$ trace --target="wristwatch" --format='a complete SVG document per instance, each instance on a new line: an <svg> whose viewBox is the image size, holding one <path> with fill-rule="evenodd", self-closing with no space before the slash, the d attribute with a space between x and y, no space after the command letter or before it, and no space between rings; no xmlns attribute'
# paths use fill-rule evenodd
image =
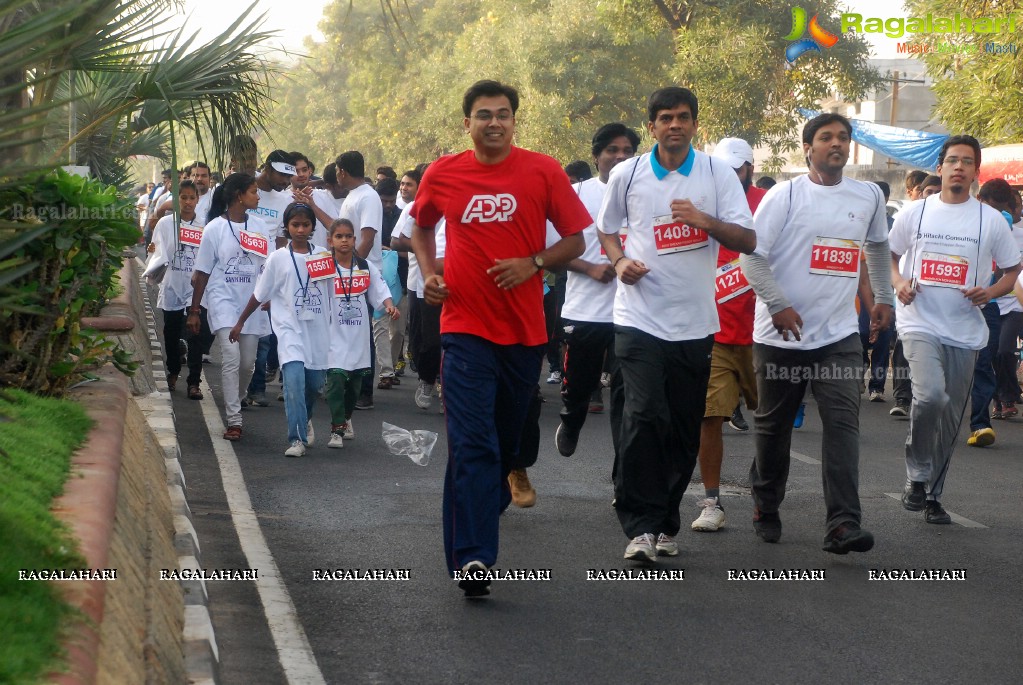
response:
<svg viewBox="0 0 1023 685"><path fill-rule="evenodd" d="M537 271L542 271L544 268L544 262L543 258L538 255L533 255L531 258L532 262L537 269Z"/></svg>

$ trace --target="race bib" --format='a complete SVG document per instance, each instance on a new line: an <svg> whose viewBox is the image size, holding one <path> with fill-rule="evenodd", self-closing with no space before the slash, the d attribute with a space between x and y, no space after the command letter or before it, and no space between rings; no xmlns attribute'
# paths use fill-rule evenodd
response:
<svg viewBox="0 0 1023 685"><path fill-rule="evenodd" d="M856 278L858 275L860 244L853 240L822 237L818 236L814 241L811 254L810 273L814 274Z"/></svg>
<svg viewBox="0 0 1023 685"><path fill-rule="evenodd" d="M197 247L200 245L203 231L203 228L186 225L181 225L179 233L179 244Z"/></svg>
<svg viewBox="0 0 1023 685"><path fill-rule="evenodd" d="M691 227L686 224L674 221L670 215L654 217L654 236L657 255L663 255L703 248L709 244L707 234L703 230Z"/></svg>
<svg viewBox="0 0 1023 685"><path fill-rule="evenodd" d="M364 293L369 289L370 277L369 272L365 270L355 270L350 277L343 277L335 276L334 281L334 292L336 296L343 297L353 297Z"/></svg>
<svg viewBox="0 0 1023 685"><path fill-rule="evenodd" d="M239 241L242 248L245 252L263 257L267 257L269 250L269 241L263 235L242 230L240 233Z"/></svg>
<svg viewBox="0 0 1023 685"><path fill-rule="evenodd" d="M965 286L969 267L969 260L964 257L933 252L922 252L919 284L953 288L960 288Z"/></svg>
<svg viewBox="0 0 1023 685"><path fill-rule="evenodd" d="M722 304L751 290L751 287L740 267L738 258L719 267L716 272L715 284L716 300L718 304Z"/></svg>
<svg viewBox="0 0 1023 685"><path fill-rule="evenodd" d="M334 260L330 257L324 257L320 258L307 260L306 265L310 281L316 281L334 277L336 272L335 271Z"/></svg>

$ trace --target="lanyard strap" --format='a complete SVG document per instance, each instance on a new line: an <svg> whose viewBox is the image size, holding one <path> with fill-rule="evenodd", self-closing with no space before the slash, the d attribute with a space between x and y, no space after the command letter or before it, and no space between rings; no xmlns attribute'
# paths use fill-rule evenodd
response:
<svg viewBox="0 0 1023 685"><path fill-rule="evenodd" d="M304 300L308 298L308 289L311 276L307 271L305 284L303 286L301 276L295 258L292 245L289 243L288 248L302 294ZM313 254L312 244L309 244L310 256Z"/></svg>
<svg viewBox="0 0 1023 685"><path fill-rule="evenodd" d="M349 282L347 291L344 286L344 278L341 273L340 267L335 257L332 257L335 265L335 269L338 276L342 291L345 297L346 302L350 303L351 299L351 293L353 289L354 269L356 262L353 254L351 265L349 272Z"/></svg>
<svg viewBox="0 0 1023 685"><path fill-rule="evenodd" d="M229 216L225 216L229 226L232 236L235 238L239 245L239 247L242 247L239 237L235 234L232 223ZM247 227L248 215L246 215L244 226L243 230L247 232Z"/></svg>

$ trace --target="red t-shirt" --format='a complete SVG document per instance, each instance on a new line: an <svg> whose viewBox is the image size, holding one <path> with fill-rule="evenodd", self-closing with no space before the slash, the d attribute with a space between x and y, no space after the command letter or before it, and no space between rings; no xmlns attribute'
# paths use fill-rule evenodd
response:
<svg viewBox="0 0 1023 685"><path fill-rule="evenodd" d="M752 289L746 292L722 303L717 304L720 327L719 332L715 334L715 341L722 344L739 345L752 345L753 341L752 337L755 313L755 295ZM751 213L755 212L766 191L751 185L746 192L746 197ZM739 258L739 253L720 246L717 264L718 268Z"/></svg>
<svg viewBox="0 0 1023 685"><path fill-rule="evenodd" d="M549 156L513 147L508 157L498 164L486 165L478 161L473 150L444 157L431 164L419 188L411 214L418 225L433 226L442 216L446 218L445 238L444 279L450 294L441 312L441 333L469 333L499 344L541 345L548 341L543 310L542 273L510 290L500 290L487 270L499 259L533 256L545 249L546 222L549 218L561 236L573 235L592 224L592 218L577 196L559 163Z"/></svg>

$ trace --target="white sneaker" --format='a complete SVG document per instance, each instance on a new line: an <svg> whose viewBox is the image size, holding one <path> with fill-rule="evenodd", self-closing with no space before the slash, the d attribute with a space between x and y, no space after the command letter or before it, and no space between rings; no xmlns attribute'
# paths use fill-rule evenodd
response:
<svg viewBox="0 0 1023 685"><path fill-rule="evenodd" d="M679 548L674 536L670 536L661 532L658 536L656 544L656 551L659 556L677 556L679 553Z"/></svg>
<svg viewBox="0 0 1023 685"><path fill-rule="evenodd" d="M332 430L327 446L329 448L339 449L343 448L343 438L342 434Z"/></svg>
<svg viewBox="0 0 1023 685"><path fill-rule="evenodd" d="M552 371L546 381L547 384L560 384L562 380L562 375L560 371Z"/></svg>
<svg viewBox="0 0 1023 685"><path fill-rule="evenodd" d="M352 420L350 417L347 422L344 424L343 437L350 440L355 438L355 433Z"/></svg>
<svg viewBox="0 0 1023 685"><path fill-rule="evenodd" d="M643 561L655 561L658 553L655 547L655 539L653 533L646 533L633 538L625 550L624 558L627 559Z"/></svg>
<svg viewBox="0 0 1023 685"><path fill-rule="evenodd" d="M291 445L285 452L285 456L290 457L300 457L305 455L306 451L305 445L304 445L301 440L297 440L292 441Z"/></svg>
<svg viewBox="0 0 1023 685"><path fill-rule="evenodd" d="M417 406L418 407L423 410L429 410L431 406L434 387L433 385L425 381L420 381L416 390L414 398Z"/></svg>
<svg viewBox="0 0 1023 685"><path fill-rule="evenodd" d="M701 501L700 505L703 509L700 515L692 524L692 531L711 532L716 531L723 527L726 521L725 512L719 507L717 498L709 498Z"/></svg>
<svg viewBox="0 0 1023 685"><path fill-rule="evenodd" d="M606 388L610 386L610 373L604 371L601 375L601 385Z"/></svg>
<svg viewBox="0 0 1023 685"><path fill-rule="evenodd" d="M307 423L307 433L306 446L311 447L315 444L315 433L311 419Z"/></svg>

